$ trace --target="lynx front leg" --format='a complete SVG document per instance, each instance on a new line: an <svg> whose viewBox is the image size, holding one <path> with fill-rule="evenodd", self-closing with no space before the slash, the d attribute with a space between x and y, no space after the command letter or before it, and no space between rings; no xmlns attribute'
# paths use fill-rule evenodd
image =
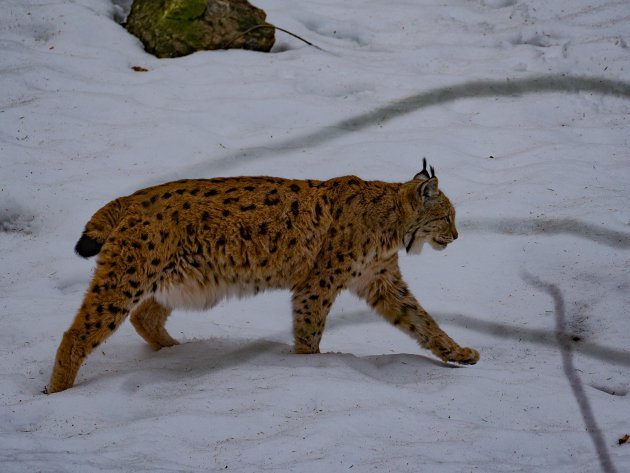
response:
<svg viewBox="0 0 630 473"><path fill-rule="evenodd" d="M179 343L172 338L165 328L165 323L172 310L160 304L152 297L146 299L131 313L130 320L137 331L150 345L154 350L158 350L164 347L170 347Z"/></svg>
<svg viewBox="0 0 630 473"><path fill-rule="evenodd" d="M444 361L455 362L463 364L474 364L480 359L477 351L471 348L461 347L443 331L428 313L421 306L410 292L400 273L397 263L393 263L379 269L377 277L355 292L377 310L383 317L418 341L421 346L430 350L438 357Z"/></svg>

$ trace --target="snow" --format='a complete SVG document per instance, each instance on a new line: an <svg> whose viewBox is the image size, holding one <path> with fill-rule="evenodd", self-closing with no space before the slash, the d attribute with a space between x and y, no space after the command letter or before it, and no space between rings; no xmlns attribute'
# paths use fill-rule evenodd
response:
<svg viewBox="0 0 630 473"><path fill-rule="evenodd" d="M257 1L272 22L315 43L320 51L280 32L272 54L237 51L204 52L173 60L154 59L117 23L129 2L4 0L0 17L0 465L0 472L259 471L296 472L557 472L630 471L630 447L616 441L630 431L630 153L630 2L610 0L457 0ZM293 355L289 293L278 292L224 302L209 312L174 312L167 327L183 344L153 353L127 323L87 359L72 390L44 396L57 346L79 305L95 263L74 256L72 249L90 215L111 199L149 185L177 178L259 174L321 179L348 174L391 181L411 179L425 155L436 168L443 189L456 204L460 238L445 251L400 258L404 276L423 305L459 343L479 349L482 358L476 366L458 367L442 364L352 296L342 295L333 306L319 356ZM529 79L565 84L568 91L527 89ZM564 308L566 335L556 334L559 308ZM588 87L574 78L604 79L601 88ZM586 429L584 405L591 410L597 428ZM472 83L483 84L474 96L457 87ZM489 84L504 86L500 95L488 93Z"/></svg>

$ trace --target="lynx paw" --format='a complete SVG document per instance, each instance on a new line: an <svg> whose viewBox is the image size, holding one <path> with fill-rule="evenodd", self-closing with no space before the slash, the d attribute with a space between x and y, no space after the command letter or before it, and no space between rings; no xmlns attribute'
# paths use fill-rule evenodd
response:
<svg viewBox="0 0 630 473"><path fill-rule="evenodd" d="M455 351L448 356L448 361L471 365L477 363L479 359L479 353L475 349L464 347L465 348L460 348Z"/></svg>

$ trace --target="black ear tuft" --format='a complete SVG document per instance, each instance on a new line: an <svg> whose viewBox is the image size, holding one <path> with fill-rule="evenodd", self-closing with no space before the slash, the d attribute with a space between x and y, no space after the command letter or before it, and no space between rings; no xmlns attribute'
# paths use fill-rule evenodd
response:
<svg viewBox="0 0 630 473"><path fill-rule="evenodd" d="M83 257L88 258L95 255L99 253L103 245L87 235L83 234L80 239L75 246L74 250L78 255Z"/></svg>
<svg viewBox="0 0 630 473"><path fill-rule="evenodd" d="M427 162L426 158L423 157L423 169L419 173L414 176L414 180L423 180L421 181L427 180L433 177L435 177L435 170L433 166L430 166L429 170L428 168L427 170Z"/></svg>

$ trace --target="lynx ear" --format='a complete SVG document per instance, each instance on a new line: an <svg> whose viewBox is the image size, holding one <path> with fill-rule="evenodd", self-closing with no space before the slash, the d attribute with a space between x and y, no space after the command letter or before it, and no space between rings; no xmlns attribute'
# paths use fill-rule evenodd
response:
<svg viewBox="0 0 630 473"><path fill-rule="evenodd" d="M430 173L429 175L429 170L427 168L427 162L426 158L423 158L423 168L421 172L420 172L414 176L414 180L423 180L421 181L427 180L433 177L435 177L435 171L433 166L430 166L431 175Z"/></svg>
<svg viewBox="0 0 630 473"><path fill-rule="evenodd" d="M420 197L424 200L431 199L437 197L439 193L438 186L438 178L434 176L423 182L418 186L418 193Z"/></svg>

